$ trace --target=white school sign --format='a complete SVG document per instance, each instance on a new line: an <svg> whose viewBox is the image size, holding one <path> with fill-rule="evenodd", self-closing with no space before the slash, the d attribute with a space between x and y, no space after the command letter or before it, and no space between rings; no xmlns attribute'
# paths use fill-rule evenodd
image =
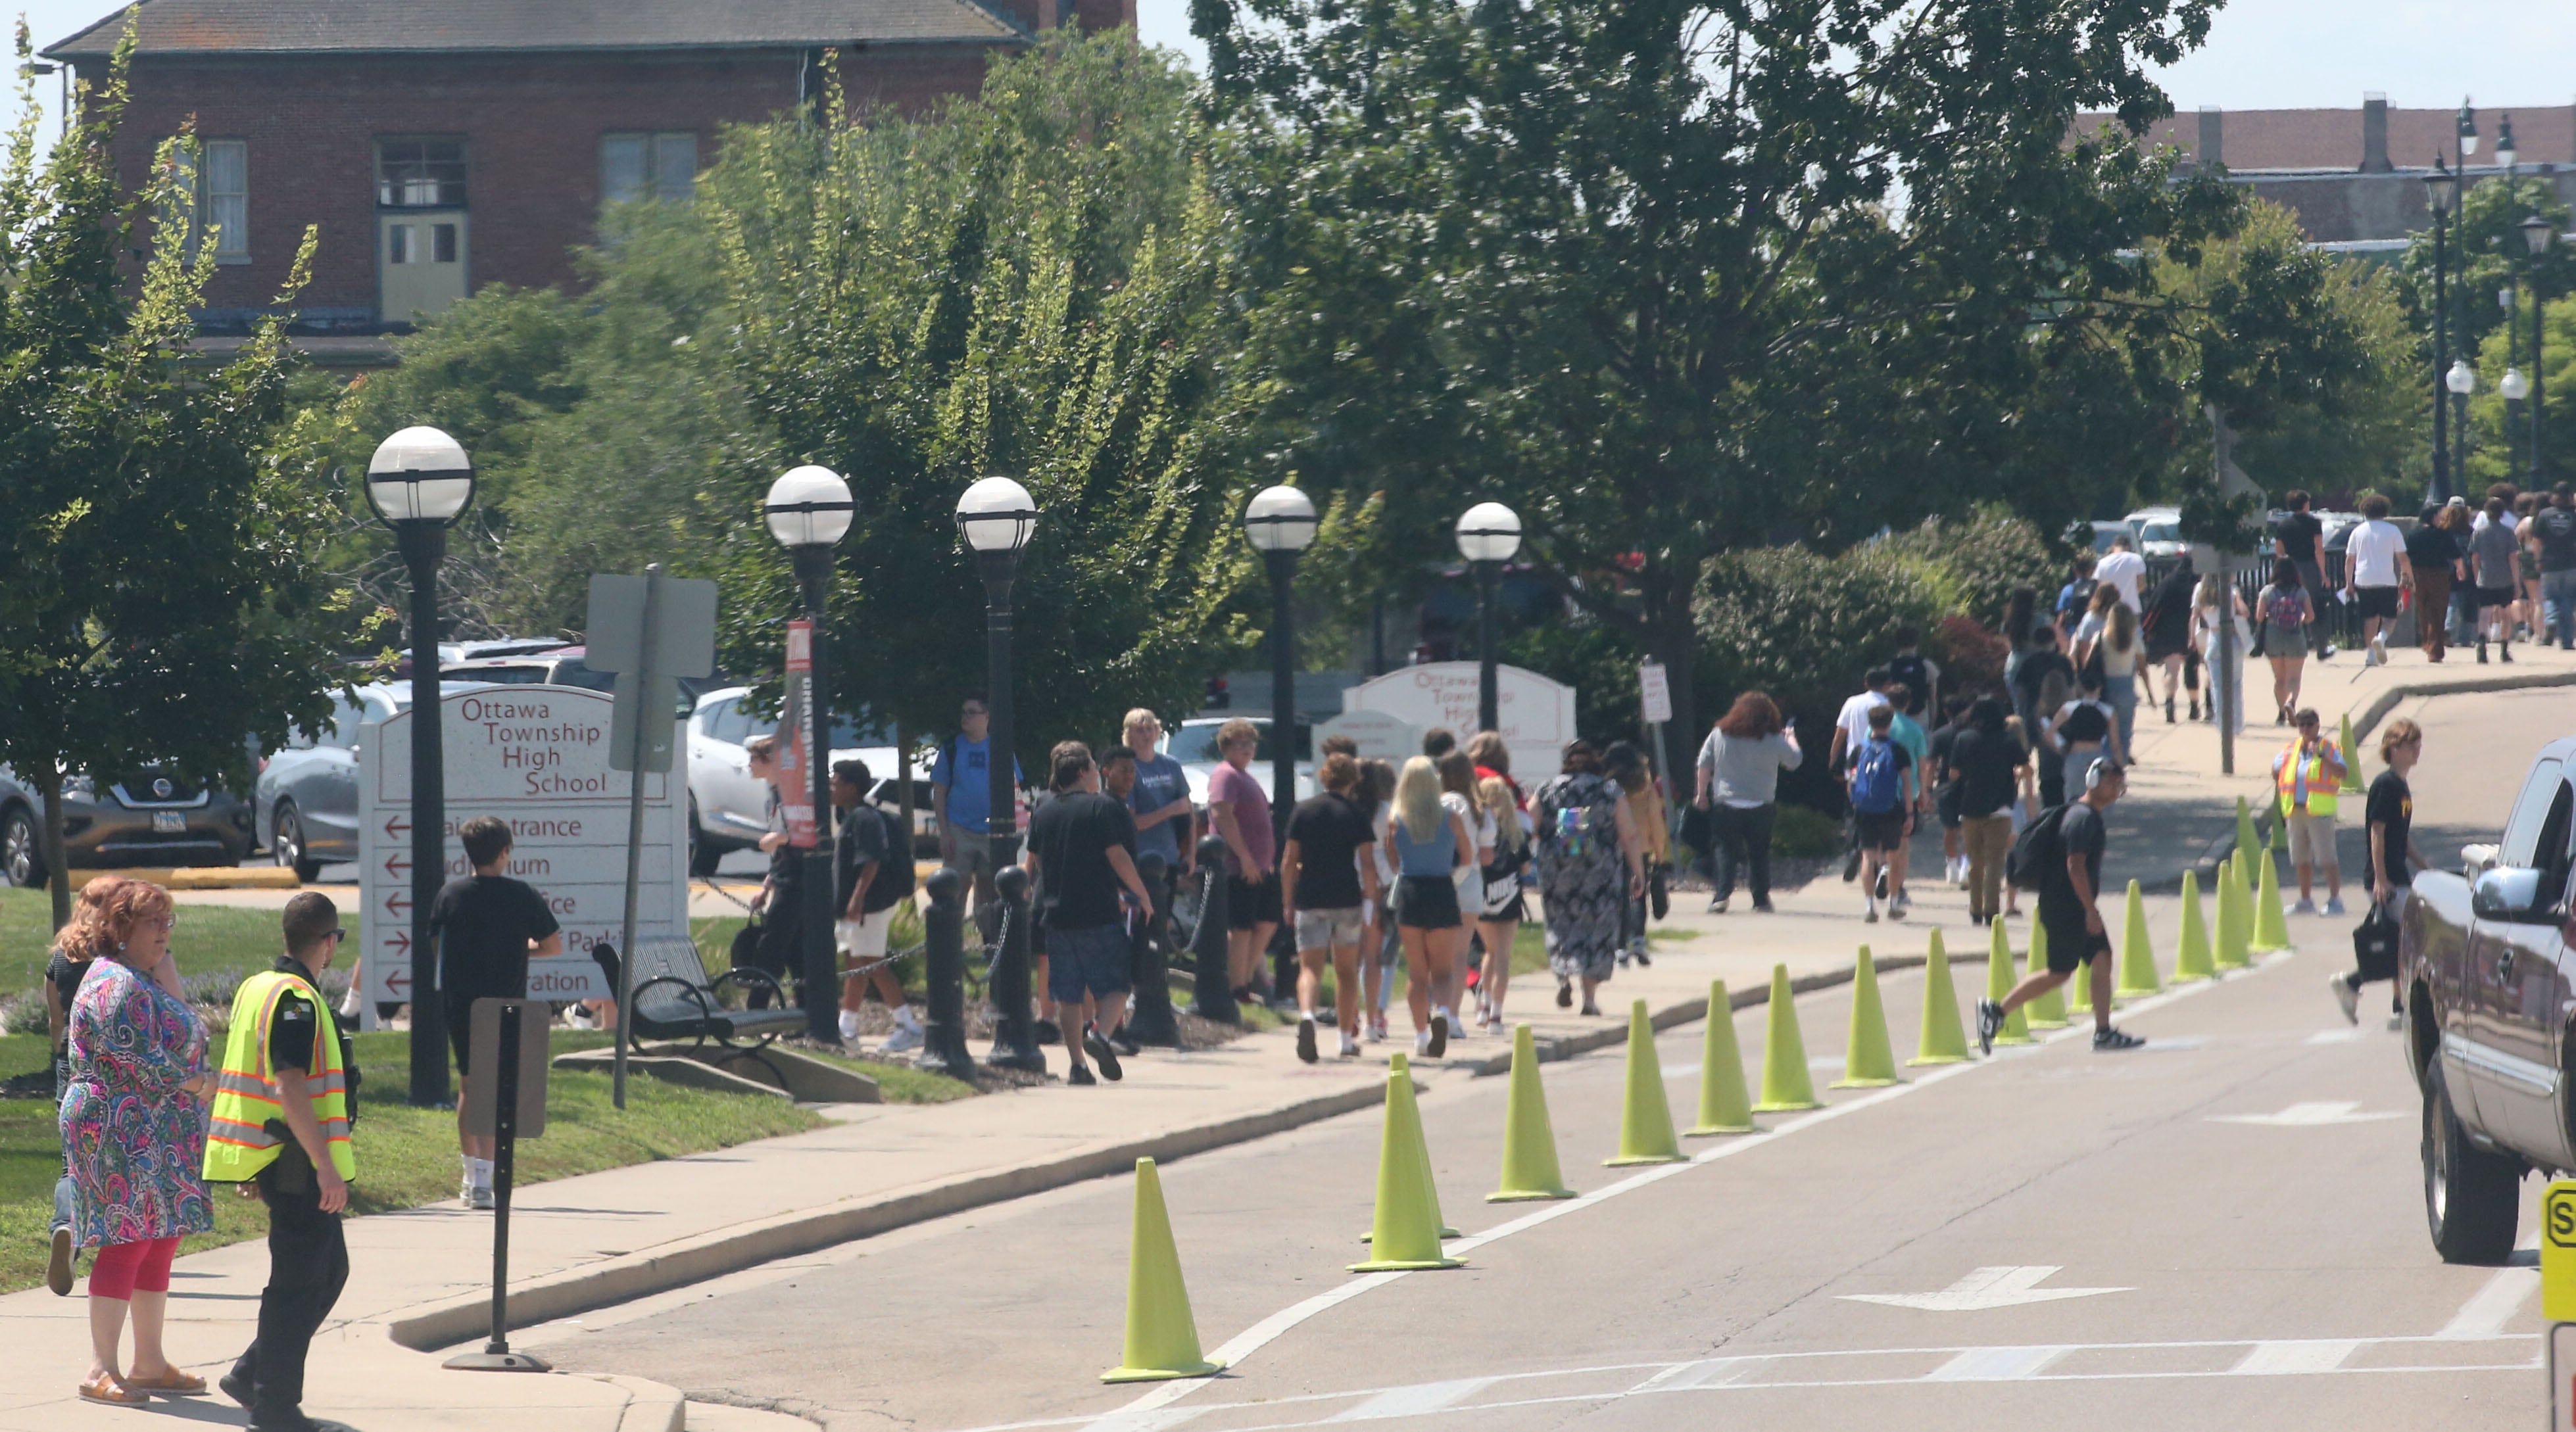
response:
<svg viewBox="0 0 2576 1432"><path fill-rule="evenodd" d="M1477 662L1457 661L1403 666L1342 692L1345 713L1380 712L1417 732L1435 726L1447 727L1463 740L1477 730L1481 671ZM1561 773L1561 747L1576 736L1576 690L1523 668L1498 663L1496 677L1499 731L1510 754L1513 775L1525 785Z"/></svg>
<svg viewBox="0 0 2576 1432"><path fill-rule="evenodd" d="M528 997L556 1001L614 997L590 950L603 940L615 944L623 919L629 775L609 769L612 697L572 686L493 686L444 696L441 706L446 796L446 880L469 874L456 830L469 819L490 814L510 823L514 845L507 873L536 887L563 928L563 954L530 963ZM408 1001L412 996L411 711L385 719L360 752L361 951L370 1027L376 1001ZM645 772L637 937L688 936L684 785L668 774Z"/></svg>

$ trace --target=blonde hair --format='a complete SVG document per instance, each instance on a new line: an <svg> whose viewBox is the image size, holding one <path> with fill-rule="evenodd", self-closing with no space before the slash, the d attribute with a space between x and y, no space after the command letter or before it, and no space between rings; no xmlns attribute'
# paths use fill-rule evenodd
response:
<svg viewBox="0 0 2576 1432"><path fill-rule="evenodd" d="M1476 765L1501 774L1509 775L1509 752L1498 732L1486 729L1471 737L1465 748L1468 755Z"/></svg>
<svg viewBox="0 0 2576 1432"><path fill-rule="evenodd" d="M2105 618L2105 637L2111 650L2127 654L2136 644L2138 615L2123 602L2115 602Z"/></svg>
<svg viewBox="0 0 2576 1432"><path fill-rule="evenodd" d="M1498 776L1483 778L1476 787L1483 809L1496 820L1498 847L1505 850L1518 850L1526 838L1521 813L1508 784Z"/></svg>
<svg viewBox="0 0 2576 1432"><path fill-rule="evenodd" d="M1121 731L1122 738L1132 737L1137 731L1149 723L1158 723L1158 718L1150 709L1140 707L1132 709L1126 713L1122 720Z"/></svg>
<svg viewBox="0 0 2576 1432"><path fill-rule="evenodd" d="M1436 766L1428 756L1414 756L1407 760L1398 775L1394 801L1394 815L1404 826L1413 845L1425 845L1433 840L1444 820L1445 812L1440 801L1442 786Z"/></svg>
<svg viewBox="0 0 2576 1432"><path fill-rule="evenodd" d="M2422 735L2421 728L2410 719L2399 718L2384 729L2380 738L2380 754L2383 762L2389 761L2395 749L2410 742L2420 742Z"/></svg>

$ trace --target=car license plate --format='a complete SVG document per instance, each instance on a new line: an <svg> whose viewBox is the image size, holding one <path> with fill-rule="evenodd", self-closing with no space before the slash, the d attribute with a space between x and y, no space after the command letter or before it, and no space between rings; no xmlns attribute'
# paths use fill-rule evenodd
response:
<svg viewBox="0 0 2576 1432"><path fill-rule="evenodd" d="M186 817L183 812L171 811L157 811L152 813L152 829L157 833L184 834L187 828Z"/></svg>

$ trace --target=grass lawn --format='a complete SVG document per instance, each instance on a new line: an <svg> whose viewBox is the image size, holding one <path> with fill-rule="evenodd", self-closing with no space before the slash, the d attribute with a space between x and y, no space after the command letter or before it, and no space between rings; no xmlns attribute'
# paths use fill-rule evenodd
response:
<svg viewBox="0 0 2576 1432"><path fill-rule="evenodd" d="M280 916L277 911L191 903L179 908L170 946L183 974L193 977L221 971L245 974L267 968L281 952ZM39 985L53 937L50 897L45 890L0 887L0 998L40 994Z"/></svg>
<svg viewBox="0 0 2576 1432"><path fill-rule="evenodd" d="M710 1150L820 1126L819 1118L782 1099L684 1089L646 1078L630 1081L628 1107L622 1114L611 1105L609 1075L551 1071L548 1131L519 1148L515 1176L524 1184ZM389 1032L357 1036L358 1064L367 1073L356 1136L360 1174L353 1188L352 1211L366 1214L454 1198L459 1171L454 1114L405 1105L409 1034ZM35 1286L42 1278L53 1185L59 1172L60 1148L55 1107L48 1099L0 1100L0 1293ZM266 1236L263 1209L218 1190L215 1232L188 1239L185 1252ZM46 1054L42 1036L0 1036L0 1075L45 1067ZM558 1052L604 1044L605 1035L558 1030L552 1045ZM886 1097L898 1097L889 1078Z"/></svg>

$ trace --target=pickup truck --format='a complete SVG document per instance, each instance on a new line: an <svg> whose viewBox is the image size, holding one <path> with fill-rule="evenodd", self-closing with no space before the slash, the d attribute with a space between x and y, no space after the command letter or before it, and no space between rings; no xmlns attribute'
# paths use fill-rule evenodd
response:
<svg viewBox="0 0 2576 1432"><path fill-rule="evenodd" d="M2515 1246L2523 1174L2576 1170L2576 914L2568 898L2576 845L2576 738L2560 738L2542 749L2522 783L2499 842L2463 848L2463 871L2419 874L2401 921L2399 976L2405 986L2406 1051L2422 1095L2422 1157L2429 1228L2436 1250L2449 1263L2501 1263Z"/></svg>

